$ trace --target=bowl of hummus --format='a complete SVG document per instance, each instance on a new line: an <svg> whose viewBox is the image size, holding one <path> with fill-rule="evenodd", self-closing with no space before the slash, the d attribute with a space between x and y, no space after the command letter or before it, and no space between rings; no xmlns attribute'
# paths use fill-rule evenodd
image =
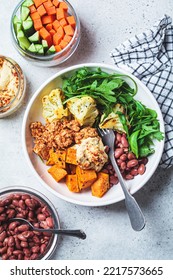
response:
<svg viewBox="0 0 173 280"><path fill-rule="evenodd" d="M0 57L0 118L3 118L8 116L17 110L20 106L23 100L25 94L25 90L26 84L24 75L22 70L18 64L12 59L7 57L1 56Z"/></svg>

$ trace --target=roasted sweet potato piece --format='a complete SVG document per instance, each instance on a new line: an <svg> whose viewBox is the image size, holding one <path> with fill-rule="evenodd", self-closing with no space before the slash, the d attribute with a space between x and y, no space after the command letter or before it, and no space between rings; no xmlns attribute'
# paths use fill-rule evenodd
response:
<svg viewBox="0 0 173 280"><path fill-rule="evenodd" d="M46 165L52 165L56 164L58 167L63 168L65 169L66 167L65 159L66 157L66 152L65 150L61 151L63 150L57 150L55 153L52 148L49 152L49 156L50 156L47 162L46 161Z"/></svg>
<svg viewBox="0 0 173 280"><path fill-rule="evenodd" d="M64 178L67 174L67 171L65 169L61 168L56 164L54 165L48 169L48 171L54 179L58 182Z"/></svg>
<svg viewBox="0 0 173 280"><path fill-rule="evenodd" d="M77 165L76 156L76 149L72 147L71 147L67 149L66 158L66 163Z"/></svg>
<svg viewBox="0 0 173 280"><path fill-rule="evenodd" d="M97 179L91 186L92 195L100 198L106 193L109 188L109 175L105 173L101 172L98 173L98 177Z"/></svg>
<svg viewBox="0 0 173 280"><path fill-rule="evenodd" d="M79 185L78 187L77 175L75 174L73 175L67 175L66 178L66 184L69 190L73 192L80 192Z"/></svg>
<svg viewBox="0 0 173 280"><path fill-rule="evenodd" d="M96 179L97 179L97 175L95 171L93 170L86 170L82 169L78 166L77 165L76 171L78 182L79 187L80 189L84 189L91 186Z"/></svg>

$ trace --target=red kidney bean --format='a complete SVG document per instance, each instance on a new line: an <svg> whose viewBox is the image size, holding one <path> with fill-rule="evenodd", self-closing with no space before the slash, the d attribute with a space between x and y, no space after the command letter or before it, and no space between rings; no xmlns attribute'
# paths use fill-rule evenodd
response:
<svg viewBox="0 0 173 280"><path fill-rule="evenodd" d="M13 205L17 207L19 206L19 201L17 199L13 199L12 204Z"/></svg>
<svg viewBox="0 0 173 280"><path fill-rule="evenodd" d="M24 254L22 250L14 250L13 253L13 255L18 256L20 254L24 255L22 254Z"/></svg>
<svg viewBox="0 0 173 280"><path fill-rule="evenodd" d="M40 246L37 245L37 246L32 247L31 250L33 253L38 253L40 250Z"/></svg>
<svg viewBox="0 0 173 280"><path fill-rule="evenodd" d="M7 260L8 259L8 255L5 253L6 254L2 254L2 260Z"/></svg>
<svg viewBox="0 0 173 280"><path fill-rule="evenodd" d="M18 236L17 236L20 241L27 241L27 240L22 234L18 234Z"/></svg>
<svg viewBox="0 0 173 280"><path fill-rule="evenodd" d="M34 234L32 231L26 231L21 234L26 238L26 239L31 238L35 235Z"/></svg>
<svg viewBox="0 0 173 280"><path fill-rule="evenodd" d="M28 242L24 241L20 241L22 242L20 244L22 248L27 248L28 246Z"/></svg>
<svg viewBox="0 0 173 280"><path fill-rule="evenodd" d="M14 247L15 243L15 240L13 236L10 236L8 239L8 246L10 247Z"/></svg>
<svg viewBox="0 0 173 280"><path fill-rule="evenodd" d="M18 228L17 228L19 232L22 232L30 230L29 229L29 225L25 224L21 224L23 225L18 226Z"/></svg>
<svg viewBox="0 0 173 280"><path fill-rule="evenodd" d="M2 247L4 248L0 248L0 254L3 254L7 252L7 246Z"/></svg>
<svg viewBox="0 0 173 280"><path fill-rule="evenodd" d="M6 220L7 215L4 213L3 212L0 216L0 222L2 222Z"/></svg>
<svg viewBox="0 0 173 280"><path fill-rule="evenodd" d="M0 241L3 242L7 235L6 231L3 231L0 235Z"/></svg>
<svg viewBox="0 0 173 280"><path fill-rule="evenodd" d="M26 209L26 206L24 200L21 199L19 202L19 207L24 210Z"/></svg>
<svg viewBox="0 0 173 280"><path fill-rule="evenodd" d="M4 247L3 246L3 242L0 242L0 248Z"/></svg>
<svg viewBox="0 0 173 280"><path fill-rule="evenodd" d="M132 168L134 169L131 169L130 173L133 177L134 176L138 175L138 169L137 168Z"/></svg>
<svg viewBox="0 0 173 280"><path fill-rule="evenodd" d="M138 169L138 173L141 175L143 175L146 169L145 165L144 164L140 164L139 168Z"/></svg>
<svg viewBox="0 0 173 280"><path fill-rule="evenodd" d="M125 177L126 180L131 180L135 177L134 176L130 174L126 174Z"/></svg>
<svg viewBox="0 0 173 280"><path fill-rule="evenodd" d="M33 211L31 209L28 214L28 218L33 219L34 217L35 216Z"/></svg>
<svg viewBox="0 0 173 280"><path fill-rule="evenodd" d="M46 248L46 244L42 244L40 247L40 253L43 254L45 252Z"/></svg>
<svg viewBox="0 0 173 280"><path fill-rule="evenodd" d="M126 169L126 163L123 161L120 166L121 169L124 170Z"/></svg>
<svg viewBox="0 0 173 280"><path fill-rule="evenodd" d="M16 214L16 211L13 209L8 209L10 210L5 212L8 214L8 219L14 218Z"/></svg>
<svg viewBox="0 0 173 280"><path fill-rule="evenodd" d="M23 251L24 255L28 257L32 254L31 253L30 249L26 248L24 248Z"/></svg>
<svg viewBox="0 0 173 280"><path fill-rule="evenodd" d="M53 224L53 219L51 217L47 217L46 220L46 222L49 228L53 228L54 222Z"/></svg>
<svg viewBox="0 0 173 280"><path fill-rule="evenodd" d="M17 237L17 236L14 237L15 241L15 245L16 249L20 250L21 248L20 242L18 238Z"/></svg>
<svg viewBox="0 0 173 280"><path fill-rule="evenodd" d="M16 260L17 258L17 256L11 255L10 257L9 255L9 260Z"/></svg>
<svg viewBox="0 0 173 280"><path fill-rule="evenodd" d="M129 160L127 163L127 167L130 168L134 167L138 165L138 160L136 159L131 159L133 160Z"/></svg>
<svg viewBox="0 0 173 280"><path fill-rule="evenodd" d="M125 161L127 160L127 155L126 154L122 154L120 157L120 160Z"/></svg>
<svg viewBox="0 0 173 280"><path fill-rule="evenodd" d="M10 203L11 205L12 199L10 198L8 198L4 200L3 203L4 206L8 206Z"/></svg>
<svg viewBox="0 0 173 280"><path fill-rule="evenodd" d="M18 213L16 216L16 217L21 218L25 218L23 214L22 213Z"/></svg>
<svg viewBox="0 0 173 280"><path fill-rule="evenodd" d="M10 256L13 254L14 248L12 247L8 247L7 251L7 255Z"/></svg>
<svg viewBox="0 0 173 280"><path fill-rule="evenodd" d="M117 159L117 164L120 166L123 161L121 159Z"/></svg>
<svg viewBox="0 0 173 280"><path fill-rule="evenodd" d="M8 227L10 231L11 230L14 230L20 223L16 221L12 222L11 222Z"/></svg>
<svg viewBox="0 0 173 280"><path fill-rule="evenodd" d="M114 176L110 176L110 183L113 184L113 185L118 183L118 178Z"/></svg>
<svg viewBox="0 0 173 280"><path fill-rule="evenodd" d="M131 152L130 151L127 155L128 159L131 160L136 158L134 154Z"/></svg>
<svg viewBox="0 0 173 280"><path fill-rule="evenodd" d="M4 207L0 207L0 214L4 212Z"/></svg>
<svg viewBox="0 0 173 280"><path fill-rule="evenodd" d="M13 194L13 199L20 200L21 196L20 194Z"/></svg>
<svg viewBox="0 0 173 280"><path fill-rule="evenodd" d="M39 244L40 244L40 238L39 240L38 236L34 235L32 239L34 243Z"/></svg>
<svg viewBox="0 0 173 280"><path fill-rule="evenodd" d="M38 259L38 254L37 253L33 253L30 258L31 260L35 260Z"/></svg>
<svg viewBox="0 0 173 280"><path fill-rule="evenodd" d="M123 149L122 148L119 148L115 149L114 155L117 160L123 153Z"/></svg>
<svg viewBox="0 0 173 280"><path fill-rule="evenodd" d="M18 260L23 260L23 254L20 253L18 256Z"/></svg>
<svg viewBox="0 0 173 280"><path fill-rule="evenodd" d="M102 172L108 174L110 172L106 169L102 169Z"/></svg>
<svg viewBox="0 0 173 280"><path fill-rule="evenodd" d="M40 213L40 214L37 215L37 219L40 221L44 221L46 218L46 216L45 215Z"/></svg>
<svg viewBox="0 0 173 280"><path fill-rule="evenodd" d="M129 145L127 140L126 137L122 136L121 138L121 142L124 148L128 148Z"/></svg>

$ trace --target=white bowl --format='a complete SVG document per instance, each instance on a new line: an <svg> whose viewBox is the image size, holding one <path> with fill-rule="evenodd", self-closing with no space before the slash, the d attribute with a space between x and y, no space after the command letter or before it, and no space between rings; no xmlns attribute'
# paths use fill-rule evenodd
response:
<svg viewBox="0 0 173 280"><path fill-rule="evenodd" d="M24 117L22 129L22 143L26 159L33 172L44 187L58 197L63 199L69 202L86 206L101 206L115 203L124 199L124 195L119 184L113 187L101 198L93 197L90 189L80 193L74 193L69 191L65 183L57 183L47 171L48 167L42 162L38 156L34 154L32 150L33 146L33 141L30 132L29 126L31 122L38 121L44 122L42 115L42 97L47 94L53 89L62 85L62 76L71 74L80 68L85 66L93 69L99 67L104 71L108 73L112 73L115 72L129 75L135 80L138 86L138 91L135 97L148 107L155 110L157 113L161 131L164 132L164 123L160 109L155 99L152 94L140 80L127 72L113 66L95 63L87 63L70 67L60 71L44 83L35 93L28 104ZM126 182L128 189L132 194L139 190L143 186L144 186L153 174L158 166L162 155L164 144L163 139L161 142L155 141L155 153L149 157L149 160L146 166L146 172L142 175L138 175L132 180Z"/></svg>

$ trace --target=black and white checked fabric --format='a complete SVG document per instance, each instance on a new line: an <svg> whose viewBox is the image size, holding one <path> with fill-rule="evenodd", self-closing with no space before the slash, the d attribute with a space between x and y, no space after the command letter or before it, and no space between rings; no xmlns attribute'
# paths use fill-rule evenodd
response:
<svg viewBox="0 0 173 280"><path fill-rule="evenodd" d="M164 118L166 135L164 151L160 164L163 168L170 168L173 164L173 32L172 19L165 14L164 17L154 24L152 28L126 41L114 49L110 54L116 66L129 71L140 79L149 89L154 95L161 109Z"/></svg>

